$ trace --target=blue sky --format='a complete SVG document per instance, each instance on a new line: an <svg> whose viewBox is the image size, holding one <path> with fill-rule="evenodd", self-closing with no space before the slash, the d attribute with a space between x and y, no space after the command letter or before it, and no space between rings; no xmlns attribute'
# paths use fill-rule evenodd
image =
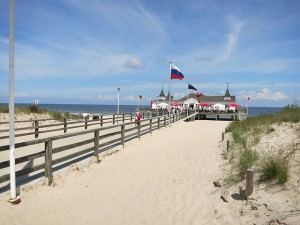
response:
<svg viewBox="0 0 300 225"><path fill-rule="evenodd" d="M120 104L137 104L139 95L143 96L144 105L149 104L160 92L162 84L167 95L169 82L169 61L173 61L186 77L182 80L172 80L172 94L176 99L186 95L188 82L205 95L224 95L228 81L231 95L235 95L238 103L256 106L284 106L295 100L300 101L300 1L296 0L180 0L64 0L15 0L15 102L20 103L33 103L36 98L42 103L109 104L117 104L117 87L121 86L120 97ZM8 88L9 0L0 0L0 102L8 102ZM255 100L247 103L248 94Z"/></svg>

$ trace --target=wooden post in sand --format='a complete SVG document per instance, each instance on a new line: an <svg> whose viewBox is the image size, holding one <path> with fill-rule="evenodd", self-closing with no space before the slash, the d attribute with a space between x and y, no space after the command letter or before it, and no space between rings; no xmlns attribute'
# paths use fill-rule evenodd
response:
<svg viewBox="0 0 300 225"><path fill-rule="evenodd" d="M141 122L140 121L136 122L138 123L138 137L140 140L140 135L141 131L140 133L141 129Z"/></svg>
<svg viewBox="0 0 300 225"><path fill-rule="evenodd" d="M113 126L115 123L115 113L113 116Z"/></svg>
<svg viewBox="0 0 300 225"><path fill-rule="evenodd" d="M68 119L64 118L64 133L67 133L67 120Z"/></svg>
<svg viewBox="0 0 300 225"><path fill-rule="evenodd" d="M100 117L100 121L102 121L100 123L102 128L103 124L103 115L101 115Z"/></svg>
<svg viewBox="0 0 300 225"><path fill-rule="evenodd" d="M88 116L86 116L85 119L85 129L87 129L88 123Z"/></svg>
<svg viewBox="0 0 300 225"><path fill-rule="evenodd" d="M35 138L38 138L39 136L39 126L38 128L39 124L39 121L37 120L34 121L35 129Z"/></svg>
<svg viewBox="0 0 300 225"><path fill-rule="evenodd" d="M121 144L123 147L124 150L125 146L125 125L123 125L125 124L121 125Z"/></svg>
<svg viewBox="0 0 300 225"><path fill-rule="evenodd" d="M49 140L45 142L45 175L48 179L48 184L49 186L52 185L53 179L52 162L52 139L47 139Z"/></svg>
<svg viewBox="0 0 300 225"><path fill-rule="evenodd" d="M246 198L252 194L253 192L253 184L254 174L254 170L252 169L247 169L246 172L246 185L245 196Z"/></svg>
<svg viewBox="0 0 300 225"><path fill-rule="evenodd" d="M166 116L164 116L164 127L166 127Z"/></svg>
<svg viewBox="0 0 300 225"><path fill-rule="evenodd" d="M158 129L160 129L160 118L158 118Z"/></svg>
<svg viewBox="0 0 300 225"><path fill-rule="evenodd" d="M97 164L99 161L99 130L96 130L94 133L94 156L96 159Z"/></svg>
<svg viewBox="0 0 300 225"><path fill-rule="evenodd" d="M222 142L224 139L224 132L222 132Z"/></svg>
<svg viewBox="0 0 300 225"><path fill-rule="evenodd" d="M125 121L125 114L124 113L122 114L123 118L123 124Z"/></svg>
<svg viewBox="0 0 300 225"><path fill-rule="evenodd" d="M133 114L131 112L131 117L130 121L134 120L133 119Z"/></svg>
<svg viewBox="0 0 300 225"><path fill-rule="evenodd" d="M150 123L149 127L151 135L152 135L152 118L150 119Z"/></svg>

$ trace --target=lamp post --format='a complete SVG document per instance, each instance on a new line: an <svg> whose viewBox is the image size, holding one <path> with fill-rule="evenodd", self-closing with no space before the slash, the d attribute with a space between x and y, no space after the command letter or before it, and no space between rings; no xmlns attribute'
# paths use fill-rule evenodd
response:
<svg viewBox="0 0 300 225"><path fill-rule="evenodd" d="M117 105L117 114L119 114L119 93L121 88L119 86L117 89L118 91L117 102L118 100Z"/></svg>

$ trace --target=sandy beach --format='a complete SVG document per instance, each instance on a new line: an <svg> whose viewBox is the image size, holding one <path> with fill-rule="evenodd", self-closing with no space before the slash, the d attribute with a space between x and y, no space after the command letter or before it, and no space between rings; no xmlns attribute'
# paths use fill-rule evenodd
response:
<svg viewBox="0 0 300 225"><path fill-rule="evenodd" d="M1 196L0 203L1 224L83 224L217 224L215 212L219 204L223 204L219 195L214 194L215 188L212 182L221 176L219 168L221 157L217 147L221 139L221 135L228 123L223 121L197 121L189 124L182 121L169 127L142 137L141 140L135 140L128 143L125 149L106 157L98 164L93 164L77 170L75 165L71 168L67 176L55 176L55 184L53 188L42 184L21 191L22 202L18 205L13 206L6 202L10 195Z"/></svg>
<svg viewBox="0 0 300 225"><path fill-rule="evenodd" d="M54 186L48 186L45 180L31 186L21 187L21 203L17 205L12 205L6 201L11 197L8 193L0 197L0 211L1 225L68 224L92 224L116 225L123 224L134 225L147 224L151 225L198 224L299 224L300 213L299 206L300 198L299 177L298 170L294 170L290 179L284 186L255 185L254 192L248 200L241 199L238 193L240 189L245 187L245 180L230 186L223 183L225 178L230 175L230 162L224 158L226 140L230 139L230 134L226 133L224 142L222 139L222 134L230 121L200 121L187 122L179 121L170 127L164 128L127 143L124 150L121 146L114 149L114 153L103 157L98 164L91 162L85 166L77 164L68 168L66 173L54 173ZM276 131L263 138L258 147L273 149L277 147L284 148L292 143L297 149L300 145L299 134L294 132L298 125L281 124L274 127ZM214 187L214 181L220 181L220 187ZM299 158L299 150L295 157ZM221 197L225 195L226 201Z"/></svg>

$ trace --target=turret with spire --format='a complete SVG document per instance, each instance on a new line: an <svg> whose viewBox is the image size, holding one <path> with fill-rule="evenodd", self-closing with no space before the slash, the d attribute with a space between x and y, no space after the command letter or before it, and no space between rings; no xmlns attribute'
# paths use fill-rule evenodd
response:
<svg viewBox="0 0 300 225"><path fill-rule="evenodd" d="M163 86L163 82L162 84L162 89L159 96L157 97L160 99L166 99L166 97L164 93Z"/></svg>
<svg viewBox="0 0 300 225"><path fill-rule="evenodd" d="M231 96L229 92L229 88L228 90L229 86L229 83L227 81L227 89L225 95L225 97L230 97Z"/></svg>

